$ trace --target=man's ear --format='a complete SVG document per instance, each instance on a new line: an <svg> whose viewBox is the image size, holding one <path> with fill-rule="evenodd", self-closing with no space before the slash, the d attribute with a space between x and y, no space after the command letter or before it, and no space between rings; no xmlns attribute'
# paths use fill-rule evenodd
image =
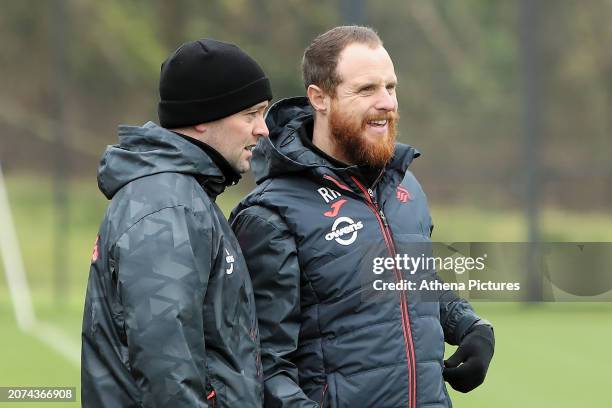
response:
<svg viewBox="0 0 612 408"><path fill-rule="evenodd" d="M208 128L207 124L203 123L202 124L198 124L193 126L193 128L198 134L202 135L206 132Z"/></svg>
<svg viewBox="0 0 612 408"><path fill-rule="evenodd" d="M320 113L325 114L329 111L331 98L319 87L312 84L308 86L307 92L307 96L311 104L315 110Z"/></svg>

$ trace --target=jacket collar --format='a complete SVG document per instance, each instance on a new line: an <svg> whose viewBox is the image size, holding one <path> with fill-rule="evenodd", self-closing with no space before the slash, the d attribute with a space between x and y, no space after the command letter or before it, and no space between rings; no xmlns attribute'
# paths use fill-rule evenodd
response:
<svg viewBox="0 0 612 408"><path fill-rule="evenodd" d="M119 144L108 146L102 157L98 170L98 186L107 198L111 199L123 186L136 179L154 174L169 172L187 174L193 176L213 199L223 191L225 187L234 181L227 178L208 152L170 131L159 126L151 121L142 126L119 126Z"/></svg>
<svg viewBox="0 0 612 408"><path fill-rule="evenodd" d="M334 174L346 181L350 180L351 175L360 174L360 169L356 166L341 167L315 152L303 142L303 133L312 132L313 111L306 97L294 97L281 100L274 104L269 110L266 116L266 123L270 131L269 137L261 139L253 152L252 166L255 177L258 184L271 177L297 172L307 172L317 177ZM420 153L412 147L401 143L396 143L395 152L393 157L389 164L385 167L384 172L397 171L403 176L414 158L419 157ZM312 138L311 134L307 136Z"/></svg>

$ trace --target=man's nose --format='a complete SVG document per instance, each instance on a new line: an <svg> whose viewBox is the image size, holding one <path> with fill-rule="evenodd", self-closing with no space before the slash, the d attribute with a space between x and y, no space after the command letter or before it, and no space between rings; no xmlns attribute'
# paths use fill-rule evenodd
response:
<svg viewBox="0 0 612 408"><path fill-rule="evenodd" d="M390 93L388 89L384 89L381 93L375 107L379 110L389 111L393 111L397 110L397 99L394 93Z"/></svg>
<svg viewBox="0 0 612 408"><path fill-rule="evenodd" d="M265 122L263 115L258 119L258 120L256 125L254 129L254 134L257 138L262 137L267 137L269 134L269 130Z"/></svg>

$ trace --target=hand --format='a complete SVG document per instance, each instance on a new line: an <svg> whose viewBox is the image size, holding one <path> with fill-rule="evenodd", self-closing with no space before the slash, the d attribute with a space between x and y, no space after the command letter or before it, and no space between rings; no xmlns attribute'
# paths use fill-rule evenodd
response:
<svg viewBox="0 0 612 408"><path fill-rule="evenodd" d="M444 362L443 377L454 389L460 392L466 393L474 389L483 383L491 360L493 356L495 343L494 335L491 326L482 324L480 325L476 324L470 328L468 332L464 337L455 353L449 359Z"/></svg>

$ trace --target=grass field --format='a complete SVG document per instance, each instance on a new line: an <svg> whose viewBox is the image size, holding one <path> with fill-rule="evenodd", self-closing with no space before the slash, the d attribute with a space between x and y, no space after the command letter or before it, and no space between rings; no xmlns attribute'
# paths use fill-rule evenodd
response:
<svg viewBox="0 0 612 408"><path fill-rule="evenodd" d="M456 407L543 407L612 406L612 394L606 389L610 384L608 339L612 338L612 303L562 303L533 306L505 303L480 303L475 306L478 312L495 324L497 342L496 353L485 384L470 394L463 395L450 390ZM93 184L72 182L70 201L71 215L69 227L63 230L69 239L64 263L69 285L59 296L53 289L53 215L51 203L51 188L47 180L30 177L13 177L8 180L9 194L24 260L38 318L62 330L70 339L79 345L82 307L92 245L107 202ZM0 386L79 386L79 368L64 358L39 339L18 330L4 279L4 272L0 270ZM511 211L434 207L432 211L436 227L433 238L440 241L521 241L525 230L520 213ZM558 241L612 241L612 217L608 214L580 214L548 210L543 213L542 226L545 237ZM220 204L227 212L240 198L237 190L232 190L220 199ZM19 407L35 407L41 404L19 403ZM52 405L76 407L78 403ZM10 404L0 402L0 408Z"/></svg>

